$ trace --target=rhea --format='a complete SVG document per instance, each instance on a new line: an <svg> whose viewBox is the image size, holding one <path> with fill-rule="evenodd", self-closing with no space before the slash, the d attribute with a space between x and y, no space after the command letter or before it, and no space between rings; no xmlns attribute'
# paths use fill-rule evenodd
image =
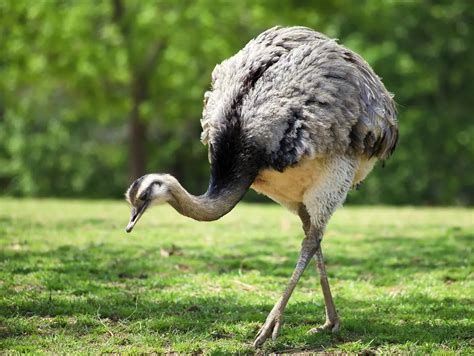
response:
<svg viewBox="0 0 474 356"><path fill-rule="evenodd" d="M274 27L260 34L236 54L215 67L212 74L212 87L204 96L201 141L209 147L210 180L207 192L197 197L188 193L173 176L166 174L148 174L136 180L126 192L126 198L132 207L131 219L125 231L130 232L148 207L155 204L168 203L181 214L200 221L209 221L218 219L233 209L249 188L266 195L300 217L302 222L304 237L296 266L284 292L271 311L256 337L253 345L260 346L268 337L276 338L280 330L284 310L294 289L304 270L313 258L319 273L326 314L325 324L309 331L316 332L325 330L337 332L340 322L330 289L322 254L321 241L328 221L335 210L343 204L349 191L364 180L377 161L387 159L395 149L398 139L398 125L394 101L376 74L362 57L320 33L304 27Z"/></svg>

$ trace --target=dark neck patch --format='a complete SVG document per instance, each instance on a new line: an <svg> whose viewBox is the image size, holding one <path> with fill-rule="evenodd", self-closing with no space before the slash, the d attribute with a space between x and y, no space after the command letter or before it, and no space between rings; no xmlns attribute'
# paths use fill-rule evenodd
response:
<svg viewBox="0 0 474 356"><path fill-rule="evenodd" d="M217 194L227 187L233 185L244 185L248 189L257 175L260 169L265 165L264 158L264 153L256 147L252 140L242 127L240 119L242 104L245 97L252 90L256 83L271 66L278 62L281 56L275 55L267 61L259 63L261 65L251 67L243 80L239 91L232 102L224 126L214 138L209 148L211 155L211 175L209 189L209 195Z"/></svg>
<svg viewBox="0 0 474 356"><path fill-rule="evenodd" d="M220 194L224 189L233 189L237 186L245 186L245 190L249 188L263 164L263 154L251 142L241 127L240 122L236 120L226 125L210 146L211 154L211 175L209 189L209 194L212 195Z"/></svg>

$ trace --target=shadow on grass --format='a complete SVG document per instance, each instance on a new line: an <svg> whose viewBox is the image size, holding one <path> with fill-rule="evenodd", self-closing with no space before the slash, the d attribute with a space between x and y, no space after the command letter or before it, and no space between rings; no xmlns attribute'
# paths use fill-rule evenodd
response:
<svg viewBox="0 0 474 356"><path fill-rule="evenodd" d="M91 244L85 247L79 247L72 245L63 245L54 250L42 251L0 251L0 261L7 261L12 274L26 274L45 271L75 278L102 281L107 281L125 278L141 278L161 272L169 274L183 275L178 271L172 269L177 264L191 265L189 274L210 273L222 274L253 271L257 271L264 276L288 278L293 270L298 254L298 247L289 251L283 240L257 239L251 241L251 246L244 244L232 248L231 251L242 251L237 253L218 254L212 247L193 247L185 250L177 249L178 254L168 259L161 257L162 247L145 247L134 245ZM467 266L472 259L471 253L466 247L474 242L474 235L466 233L449 239L444 237L434 238L428 240L405 237L391 238L370 238L353 242L354 249L365 245L369 251L363 255L353 252L344 254L336 249L332 250L323 245L326 255L326 263L331 277L339 279L353 279L354 275L362 276L370 272L372 281L376 284L396 283L398 281L386 277L393 273L407 275L412 273L429 272L437 269L456 270ZM272 256L277 258L278 262L272 262ZM55 261L54 266L47 261ZM351 273L346 275L350 269Z"/></svg>
<svg viewBox="0 0 474 356"><path fill-rule="evenodd" d="M249 250L242 248L243 253L220 256L210 248L191 248L178 255L162 259L159 247L143 249L139 246L90 245L84 248L67 245L46 252L24 251L10 252L0 251L0 261L6 261L13 280L5 282L3 294L8 297L0 299L0 314L8 327L0 329L0 336L5 337L40 334L38 330L16 323L19 319L34 317L73 317L78 320L73 325L58 323L50 326L79 337L92 327L100 327L102 321L132 329L140 323L140 331L155 335L168 333L215 338L233 338L250 344L260 324L272 307L272 301L256 304L247 303L244 298L234 299L228 297L176 295L173 299L159 300L153 293L176 283L185 283L199 273L216 274L237 274L239 270L256 270L269 277L289 277L298 251L287 251L283 241L259 239L253 241ZM461 326L455 321L473 317L472 299L452 298L436 299L423 294L377 300L363 295L356 299L335 298L343 319L343 329L339 335L306 335L303 331L322 322L323 311L311 304L291 304L286 312L282 338L269 348L274 351L285 350L297 344L298 349L292 351L319 350L350 341L359 341L374 346L385 343L425 342L440 343L468 340L474 333L474 329ZM454 271L466 266L466 261L471 258L465 245L472 242L472 234L457 233L453 238L440 237L427 240L403 237L397 238L369 238L353 244L371 244L370 253L363 256L328 253L328 268L336 279L347 279L349 268L354 274L374 273L374 283L390 283L394 280L386 277L394 270L405 275L443 269ZM15 290L14 275L26 275L32 273L41 273L42 288L27 292ZM281 250L282 263L277 266L261 256L271 255ZM250 324L242 333L228 331L227 325ZM189 268L185 273L176 269L176 265L186 263ZM423 315L418 320L414 315Z"/></svg>
<svg viewBox="0 0 474 356"><path fill-rule="evenodd" d="M72 317L76 320L73 324L57 322L51 325L52 329L79 337L87 333L90 328L99 327L104 321L115 328L134 328L140 323L140 332L151 335L168 334L217 339L222 338L234 338L244 343L250 343L264 318L261 311L269 312L272 304L253 305L218 297L181 297L176 300L155 300L149 297L138 297L133 295L110 293L98 298L84 298L69 300L46 296L23 301L14 306L2 305L2 313L4 317L10 316L10 324L6 330L2 330L1 337L6 337L44 334L40 330L30 329L24 325L15 325L15 319L35 316L51 318L64 317ZM375 346L388 343L404 343L408 342L443 343L468 341L473 335L473 328L457 325L451 321L472 317L472 301L467 299L451 299L439 300L419 295L398 300L378 302L377 308L373 309L373 300L348 300L336 297L336 303L344 308L343 328L339 334L308 335L304 332L322 321L322 311L313 305L299 304L289 306L285 314L285 321L281 337L276 344L270 345L272 351L284 350L289 351L288 347L297 346L299 351L310 350L320 350L346 342L357 341ZM251 327L244 334L228 332L228 325L250 323ZM430 314L429 319L423 322L410 323L410 314ZM435 322L442 319L443 323Z"/></svg>

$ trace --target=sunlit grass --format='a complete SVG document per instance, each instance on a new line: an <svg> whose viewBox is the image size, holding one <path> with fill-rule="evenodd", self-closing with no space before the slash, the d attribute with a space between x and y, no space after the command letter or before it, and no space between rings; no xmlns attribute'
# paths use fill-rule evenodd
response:
<svg viewBox="0 0 474 356"><path fill-rule="evenodd" d="M66 352L245 352L253 352L252 342L256 332L283 289L296 261L302 234L299 219L276 205L240 205L230 214L216 223L199 223L181 217L170 208L161 207L149 212L129 236L124 231L129 212L126 203L103 201L15 200L2 198L0 205L0 350ZM473 247L474 237L474 210L453 208L431 209L427 208L349 207L338 211L331 222L323 244L331 284L343 325L339 334L306 335L306 331L324 321L323 301L313 266L305 273L288 306L279 340L264 344L263 351L321 351L364 352L473 353L474 318Z"/></svg>

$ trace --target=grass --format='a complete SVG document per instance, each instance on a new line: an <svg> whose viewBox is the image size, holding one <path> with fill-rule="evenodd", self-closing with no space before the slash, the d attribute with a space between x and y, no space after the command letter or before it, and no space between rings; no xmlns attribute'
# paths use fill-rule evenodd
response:
<svg viewBox="0 0 474 356"><path fill-rule="evenodd" d="M17 200L0 199L0 351L71 353L116 352L253 353L252 343L256 332L284 288L294 266L303 232L297 218L276 205L240 205L226 217L215 223L200 223L185 219L167 207L156 208L145 216L130 236L123 233L129 212L125 203L104 201ZM339 334L306 335L306 331L324 321L322 296L313 266L306 271L287 307L280 338L263 346L262 352L323 351L369 353L474 353L474 294L473 271L474 209L438 208L347 207L338 211L329 225L323 245L331 284L342 323Z"/></svg>

